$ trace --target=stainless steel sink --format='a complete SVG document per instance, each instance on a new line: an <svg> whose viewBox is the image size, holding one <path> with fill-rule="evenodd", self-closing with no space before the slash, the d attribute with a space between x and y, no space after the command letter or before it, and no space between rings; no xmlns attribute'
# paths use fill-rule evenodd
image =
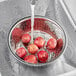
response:
<svg viewBox="0 0 76 76"><path fill-rule="evenodd" d="M74 26L75 28L75 23L71 14L69 11L69 10L65 1L66 0L38 0L37 4L36 5L35 11L35 15L41 15L53 20L55 20L57 22L66 30L68 39L68 46L64 54L58 61L55 65L54 67L49 66L37 68L31 67L29 67L20 63L17 61L15 59L11 53L10 53L7 42L8 34L9 31L13 24L18 20L24 17L31 15L30 11L30 7L29 2L28 0L7 0L0 3L0 71L2 75L3 76L31 76L29 75L34 76L56 76L60 74L62 74L75 69L76 65L76 47L75 49L76 43L76 34L75 30Z"/></svg>

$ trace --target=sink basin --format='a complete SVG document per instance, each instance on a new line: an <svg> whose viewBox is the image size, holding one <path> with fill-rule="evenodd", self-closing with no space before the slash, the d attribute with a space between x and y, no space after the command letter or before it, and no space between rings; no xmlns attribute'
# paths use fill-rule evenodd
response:
<svg viewBox="0 0 76 76"><path fill-rule="evenodd" d="M9 51L7 43L8 33L13 24L20 19L24 17L26 17L32 14L30 12L30 8L29 1L27 0L7 0L0 3L0 50L1 48L0 53L0 71L2 75L3 76L26 76L24 75L31 76L29 75L34 76L56 76L60 74L61 74L74 70L76 66L76 50L75 46L76 44L76 40L75 23L75 18L73 18L73 16L68 7L69 7L67 2L66 2L67 0L38 0L38 2L36 4L35 11L35 15L41 15L45 17L53 20L60 24L65 30L67 33L68 42L68 46L64 54L58 61L55 65L54 67L49 66L48 68L48 66L39 68L29 67L21 64L16 60L15 59L11 53Z"/></svg>

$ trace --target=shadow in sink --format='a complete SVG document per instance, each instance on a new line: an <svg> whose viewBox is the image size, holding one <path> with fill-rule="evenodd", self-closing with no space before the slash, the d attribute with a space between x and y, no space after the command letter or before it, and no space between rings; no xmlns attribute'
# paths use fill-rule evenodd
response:
<svg viewBox="0 0 76 76"><path fill-rule="evenodd" d="M25 76L23 75L22 75L23 74L24 73L26 75L31 76L29 75L34 76L50 76L48 75L53 76L54 76L56 75L52 72L54 72L53 68L53 64L51 67L51 65L40 67L31 67L23 64L19 64L22 66L23 71L21 71L21 76Z"/></svg>

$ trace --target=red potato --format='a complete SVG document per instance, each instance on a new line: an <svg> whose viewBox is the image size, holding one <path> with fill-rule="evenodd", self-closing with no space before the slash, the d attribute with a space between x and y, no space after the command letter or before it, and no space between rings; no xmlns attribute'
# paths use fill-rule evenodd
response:
<svg viewBox="0 0 76 76"><path fill-rule="evenodd" d="M36 52L39 50L37 46L34 44L30 44L28 47L28 52L32 54L38 53Z"/></svg>
<svg viewBox="0 0 76 76"><path fill-rule="evenodd" d="M46 48L47 47L48 49L52 49L56 48L57 43L56 39L52 38L48 40Z"/></svg>
<svg viewBox="0 0 76 76"><path fill-rule="evenodd" d="M24 60L25 61L29 63L37 64L37 59L35 55L29 55L25 57Z"/></svg>
<svg viewBox="0 0 76 76"><path fill-rule="evenodd" d="M61 49L63 46L63 40L61 38L57 40L57 48Z"/></svg>
<svg viewBox="0 0 76 76"><path fill-rule="evenodd" d="M37 57L38 55L38 60L43 63L45 63L48 59L48 53L46 51L42 50L38 52Z"/></svg>
<svg viewBox="0 0 76 76"><path fill-rule="evenodd" d="M22 37L22 42L25 43L29 43L31 39L31 36L28 34L24 34Z"/></svg>
<svg viewBox="0 0 76 76"><path fill-rule="evenodd" d="M44 46L45 42L44 38L40 37L38 37L34 40L34 44L35 44L40 48L42 48Z"/></svg>
<svg viewBox="0 0 76 76"><path fill-rule="evenodd" d="M48 51L51 52L55 53L56 56L58 56L62 49L63 45L63 40L61 38L57 40L57 44L56 48L53 49L49 49L47 48Z"/></svg>
<svg viewBox="0 0 76 76"><path fill-rule="evenodd" d="M12 32L12 38L16 44L17 43L20 41L23 34L23 30L19 28L14 28L14 30Z"/></svg>
<svg viewBox="0 0 76 76"><path fill-rule="evenodd" d="M16 54L21 58L25 56L26 56L27 52L26 52L25 48L22 47L16 50Z"/></svg>

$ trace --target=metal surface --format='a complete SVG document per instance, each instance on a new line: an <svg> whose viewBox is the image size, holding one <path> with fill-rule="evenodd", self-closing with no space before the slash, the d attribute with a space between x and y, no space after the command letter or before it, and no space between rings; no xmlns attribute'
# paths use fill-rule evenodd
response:
<svg viewBox="0 0 76 76"><path fill-rule="evenodd" d="M29 2L28 0L7 0L5 1L0 3L0 71L2 75L3 76L57 76L57 75L72 71L73 70L75 69L76 65L76 48L73 46L76 45L76 31L75 33L73 26L72 28L72 23L69 19L65 11L65 7L64 9L62 4L63 3L64 4L63 0L49 0L44 0L44 3L43 0L38 0L38 3L36 5L37 7L35 9L35 15L41 15L46 17L50 19L52 19L56 21L61 25L63 25L66 29L68 33L70 39L69 40L70 44L66 50L66 52L65 52L63 57L58 60L54 66L49 66L37 68L31 67L24 65L23 65L16 60L10 52L7 44L7 39L8 33L13 24L18 20L24 17L31 15L30 13L30 9ZM67 61L71 66L67 65L66 62ZM63 2L61 4L61 1ZM72 56L69 56L70 55ZM72 67L73 66L75 67Z"/></svg>
<svg viewBox="0 0 76 76"><path fill-rule="evenodd" d="M76 45L76 41L75 40L76 40L76 32L75 32L75 29L74 26L76 26L74 23L68 11L69 9L67 8L65 3L67 2L65 0L60 0L60 1L56 0L56 4L57 6L56 6L56 18L57 18L57 22L59 22L60 24L65 27L66 32L67 30L68 40L69 40L68 48L70 48L70 51L66 50L66 51L64 55L65 55L65 59L67 59L67 62L72 65L71 65L76 67L76 61L75 61L76 59L75 59L75 56L76 56L76 48L75 45ZM67 56L70 54L70 57ZM70 53L71 53L71 54Z"/></svg>

